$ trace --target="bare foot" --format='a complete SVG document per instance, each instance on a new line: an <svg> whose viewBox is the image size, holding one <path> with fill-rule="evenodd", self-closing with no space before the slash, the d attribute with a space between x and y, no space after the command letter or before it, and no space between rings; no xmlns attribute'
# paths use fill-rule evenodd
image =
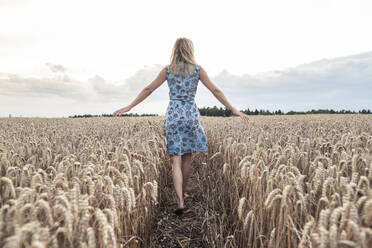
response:
<svg viewBox="0 0 372 248"><path fill-rule="evenodd" d="M174 211L175 214L179 216L183 214L184 208L184 201L180 202L178 198L177 197L178 206Z"/></svg>
<svg viewBox="0 0 372 248"><path fill-rule="evenodd" d="M181 215L183 214L184 210L184 208L177 208L174 212L175 214L180 216Z"/></svg>
<svg viewBox="0 0 372 248"><path fill-rule="evenodd" d="M184 208L184 201L180 202L178 198L177 197L178 208Z"/></svg>

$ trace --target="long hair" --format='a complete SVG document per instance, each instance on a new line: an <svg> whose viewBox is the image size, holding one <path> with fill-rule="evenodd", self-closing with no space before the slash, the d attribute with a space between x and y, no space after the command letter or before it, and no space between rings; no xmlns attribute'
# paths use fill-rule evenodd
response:
<svg viewBox="0 0 372 248"><path fill-rule="evenodd" d="M172 54L170 59L171 61L169 68L171 73L177 76L182 74L182 77L186 77L186 70L190 76L193 74L193 70L195 65L197 65L195 61L194 54L194 48L193 44L191 40L187 38L178 38L174 44Z"/></svg>

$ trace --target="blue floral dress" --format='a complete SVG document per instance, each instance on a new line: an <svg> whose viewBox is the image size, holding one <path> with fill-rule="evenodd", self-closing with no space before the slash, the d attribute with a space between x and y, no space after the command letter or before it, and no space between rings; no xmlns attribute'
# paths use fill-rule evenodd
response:
<svg viewBox="0 0 372 248"><path fill-rule="evenodd" d="M166 111L164 122L166 141L167 139L167 150L170 155L182 155L187 153L200 152L208 152L208 148L207 139L202 124L200 113L194 100L199 80L200 65L196 65L194 69L193 73L190 77L189 73L184 79L181 75L176 76L171 73L168 67L166 67L167 83L169 87L169 95L170 101Z"/></svg>

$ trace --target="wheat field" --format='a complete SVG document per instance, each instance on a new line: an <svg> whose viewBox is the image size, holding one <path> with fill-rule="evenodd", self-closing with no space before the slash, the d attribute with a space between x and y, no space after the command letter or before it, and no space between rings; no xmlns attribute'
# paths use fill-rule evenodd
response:
<svg viewBox="0 0 372 248"><path fill-rule="evenodd" d="M192 159L199 165L206 207L201 234L204 247L372 247L372 118L368 115L324 115L265 116L251 116L249 124L245 124L237 117L203 117L203 124L208 140L209 150L208 154L196 154ZM172 184L162 116L154 117L141 117L68 119L64 118L0 118L0 247L153 247L154 226L160 202L166 201L169 197L163 189L167 185Z"/></svg>

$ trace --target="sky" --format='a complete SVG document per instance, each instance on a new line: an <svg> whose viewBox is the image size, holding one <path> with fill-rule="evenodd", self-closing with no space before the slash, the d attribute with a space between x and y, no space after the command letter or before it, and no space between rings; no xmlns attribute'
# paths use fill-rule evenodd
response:
<svg viewBox="0 0 372 248"><path fill-rule="evenodd" d="M302 111L317 108L352 109L372 108L372 99L367 93L372 91L372 35L370 31L372 2L367 0L321 0L197 1L160 1L120 1L66 0L62 1L46 0L0 0L0 117L15 116L64 117L76 114L95 114L110 113L129 104L146 85L151 83L163 66L169 63L172 47L177 37L188 37L194 42L196 62L203 66L214 83L221 89L232 104L239 109L297 110ZM166 81L153 94L132 109L131 113L151 113L164 114L169 100ZM198 106L223 106L199 81L198 93L195 100Z"/></svg>

